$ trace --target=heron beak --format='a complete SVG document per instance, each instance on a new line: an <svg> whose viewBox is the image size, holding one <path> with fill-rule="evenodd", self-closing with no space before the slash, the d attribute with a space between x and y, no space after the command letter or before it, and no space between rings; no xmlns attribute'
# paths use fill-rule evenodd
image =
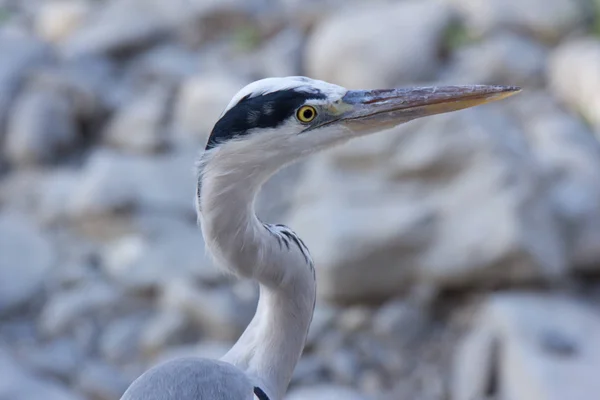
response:
<svg viewBox="0 0 600 400"><path fill-rule="evenodd" d="M416 88L361 91L348 91L341 101L340 107L341 111L337 121L343 123L354 131L364 133L386 129L417 118L455 111L503 99L520 92L521 88L509 86L498 86L473 85L465 86L421 87Z"/></svg>

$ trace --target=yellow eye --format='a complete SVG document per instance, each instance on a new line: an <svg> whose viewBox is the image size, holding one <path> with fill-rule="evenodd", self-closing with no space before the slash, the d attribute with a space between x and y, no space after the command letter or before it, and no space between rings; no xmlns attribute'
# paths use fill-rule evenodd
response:
<svg viewBox="0 0 600 400"><path fill-rule="evenodd" d="M297 119L301 122L304 123L308 123L312 121L316 118L317 114L317 112L315 108L311 106L303 106L298 109L298 110L296 114Z"/></svg>

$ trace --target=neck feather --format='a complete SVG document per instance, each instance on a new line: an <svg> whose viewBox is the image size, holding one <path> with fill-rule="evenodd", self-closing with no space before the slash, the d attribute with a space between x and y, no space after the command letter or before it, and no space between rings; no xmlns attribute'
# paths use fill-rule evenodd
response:
<svg viewBox="0 0 600 400"><path fill-rule="evenodd" d="M263 168L242 168L233 164L232 158L217 153L202 167L198 178L199 190L198 207L202 229L208 248L219 265L239 276L258 280L260 287L260 296L255 316L240 338L223 359L242 369L274 400L282 399L302 352L314 310L316 289L313 270L304 253L297 246L284 246L276 231L267 228L254 214L254 201L259 189L269 176Z"/></svg>

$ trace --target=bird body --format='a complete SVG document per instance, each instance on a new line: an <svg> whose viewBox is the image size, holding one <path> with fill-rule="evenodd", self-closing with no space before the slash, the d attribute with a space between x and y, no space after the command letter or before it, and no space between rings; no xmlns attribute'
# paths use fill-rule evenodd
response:
<svg viewBox="0 0 600 400"><path fill-rule="evenodd" d="M387 129L416 118L453 111L506 97L516 92L518 88L495 86L459 86L361 91L352 91L336 85L304 77L267 78L250 84L235 95L216 123L198 163L196 202L199 223L208 248L216 263L236 276L255 280L259 285L259 298L256 314L239 339L221 360L211 360L187 358L171 361L150 369L136 380L123 395L122 400L282 400L305 344L316 301L316 282L313 261L305 244L288 226L263 223L254 212L255 198L262 185L276 172L289 164L313 153L339 144L356 137Z"/></svg>

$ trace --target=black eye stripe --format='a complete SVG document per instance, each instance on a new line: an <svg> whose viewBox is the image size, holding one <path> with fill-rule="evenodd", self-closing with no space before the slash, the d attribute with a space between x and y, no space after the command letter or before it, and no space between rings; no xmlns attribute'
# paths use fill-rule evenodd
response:
<svg viewBox="0 0 600 400"><path fill-rule="evenodd" d="M310 99L324 99L327 97L320 92L310 93L289 89L252 97L248 96L243 98L233 107L225 113L221 119L217 122L212 131L207 144L206 149L210 149L232 138L242 136L252 129L257 128L276 128L288 119L293 116L297 109Z"/></svg>

